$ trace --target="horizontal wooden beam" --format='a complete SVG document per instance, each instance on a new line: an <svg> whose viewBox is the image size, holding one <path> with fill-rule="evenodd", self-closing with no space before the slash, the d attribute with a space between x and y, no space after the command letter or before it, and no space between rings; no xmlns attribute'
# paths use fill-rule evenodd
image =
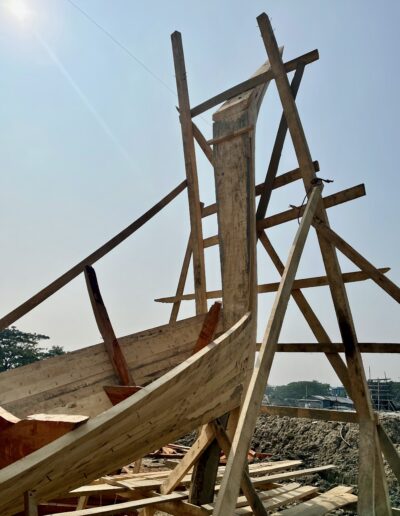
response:
<svg viewBox="0 0 400 516"><path fill-rule="evenodd" d="M315 352L330 353L344 353L345 351L344 345L341 343L281 343L277 345L277 352L296 353L311 353ZM390 354L395 353L400 353L400 343L359 343L359 351L365 353L386 353Z"/></svg>
<svg viewBox="0 0 400 516"><path fill-rule="evenodd" d="M272 80L275 77L270 69L266 72L258 75L240 83L203 102L191 109L191 114L192 118L214 107L223 102L255 87ZM285 69L287 73L295 70L300 63L309 64L319 59L319 55L318 50L314 50L285 63Z"/></svg>
<svg viewBox="0 0 400 516"><path fill-rule="evenodd" d="M300 169L296 168L280 175L275 178L272 189L276 189L284 186L302 178L301 176ZM217 213L217 207L216 203L214 203L204 207L202 211L202 217L204 218L213 214ZM263 190L264 184L265 183L261 183L255 186L255 192L256 196L260 196ZM319 165L318 161L314 161L315 172L319 171Z"/></svg>
<svg viewBox="0 0 400 516"><path fill-rule="evenodd" d="M326 276L318 276L316 277L306 278L295 280L293 286L293 290L325 286L329 284ZM344 273L342 275L344 283L358 282L370 279L368 274L361 271L356 271L352 272ZM180 296L174 296L155 299L156 302L167 303L174 303L178 301L188 301L194 299L194 293L186 294ZM276 292L279 287L279 282L258 285L258 294ZM211 299L220 298L222 295L222 290L215 290L206 292L207 299ZM384 273L388 272L390 269L389 267L378 269Z"/></svg>
<svg viewBox="0 0 400 516"><path fill-rule="evenodd" d="M340 421L352 423L358 423L359 419L356 412L348 411L343 411L320 409L316 409L296 407L277 406L269 405L262 405L260 411L261 414L273 416L282 416L303 418L328 421Z"/></svg>
<svg viewBox="0 0 400 516"><path fill-rule="evenodd" d="M299 218L303 215L305 206L300 207L295 207L268 217L257 222L257 230L261 230L266 228L270 228ZM338 192L322 199L324 207L327 209L335 206L358 198L366 195L365 186L363 183L354 187L344 190ZM214 245L218 245L218 235L215 235L204 239L204 247L206 248ZM208 209L210 207L205 207L207 215L203 215L203 217L211 214Z"/></svg>
<svg viewBox="0 0 400 516"><path fill-rule="evenodd" d="M107 254L140 228L179 195L187 186L187 181L186 179L146 212L127 227L73 267L43 289L29 299L0 319L0 331L4 329L29 312L83 272L86 266L91 265Z"/></svg>
<svg viewBox="0 0 400 516"><path fill-rule="evenodd" d="M323 205L325 209L353 200L366 195L365 187L364 183L356 186L340 191L323 198ZM285 211L266 218L257 222L257 229L259 230L272 227L298 218L302 216L305 209L305 205L299 207L295 207Z"/></svg>

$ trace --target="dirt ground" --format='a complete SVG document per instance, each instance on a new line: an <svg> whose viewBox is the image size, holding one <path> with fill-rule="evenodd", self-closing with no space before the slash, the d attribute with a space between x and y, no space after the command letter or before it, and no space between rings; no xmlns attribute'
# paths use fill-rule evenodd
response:
<svg viewBox="0 0 400 516"><path fill-rule="evenodd" d="M306 467L310 467L327 464L334 464L338 468L317 476L314 480L314 485L320 485L321 490L325 490L337 484L357 485L358 457L358 442L359 430L357 424L335 422L315 421L297 418L266 416L260 416L253 438L252 446L254 450L273 454L273 459L301 459ZM399 452L400 450L400 413L381 413L380 418L383 426ZM389 466L385 462L385 469L387 474L392 507L400 507L400 490L399 485Z"/></svg>
<svg viewBox="0 0 400 516"><path fill-rule="evenodd" d="M252 443L252 447L255 451L272 454L271 460L298 459L303 461L304 467L312 467L329 464L334 464L336 469L316 475L312 478L308 477L305 483L319 486L322 492L338 484L354 485L356 494L358 462L358 440L359 430L357 424L334 422L316 421L305 419L261 415L258 420ZM400 453L400 413L380 413L380 418L383 426ZM385 462L385 467L388 479L390 497L393 507L400 507L400 487L389 466ZM191 445L193 434L179 441L183 444Z"/></svg>

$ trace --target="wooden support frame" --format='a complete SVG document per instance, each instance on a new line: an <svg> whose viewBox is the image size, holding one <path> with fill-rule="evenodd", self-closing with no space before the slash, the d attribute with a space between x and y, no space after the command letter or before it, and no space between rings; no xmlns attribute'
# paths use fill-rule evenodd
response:
<svg viewBox="0 0 400 516"><path fill-rule="evenodd" d="M359 491L360 495L358 509L361 514L369 515L375 512L375 504L385 506L389 515L390 511L387 488L381 461L375 461L375 450L378 444L376 427L374 427L374 416L365 376L362 360L358 348L356 333L344 284L341 278L340 268L334 246L319 237L319 243L327 275L330 279L330 289L343 341L346 347L346 357L352 388L352 396L363 422L360 426L359 485ZM257 18L263 40L270 62L298 161L302 172L304 184L307 192L315 177L311 155L294 99L291 92L285 68L282 62L275 36L268 16L264 13ZM322 205L315 215L329 227L328 218ZM375 467L380 468L379 475L383 482L382 489L375 490Z"/></svg>
<svg viewBox="0 0 400 516"><path fill-rule="evenodd" d="M198 105L191 109L191 116L194 117L226 101L266 83L267 83L273 79L273 75L269 69L263 73L255 76L235 86L230 88L206 101ZM317 50L314 50L285 63L285 69L287 73L296 69L300 63L309 64L319 59L319 55Z"/></svg>
<svg viewBox="0 0 400 516"><path fill-rule="evenodd" d="M205 266L204 255L201 211L198 180L192 121L191 119L189 95L181 34L177 30L171 36L176 79L183 146L188 192L190 220L191 226L191 243L193 262L193 267L196 309L197 314L203 313L207 311Z"/></svg>
<svg viewBox="0 0 400 516"><path fill-rule="evenodd" d="M311 224L313 218L321 197L322 184L314 186L301 222L293 243L269 319L259 356L244 400L228 460L214 512L214 516L223 516L233 513L238 495L241 476L246 459L247 452L256 421L275 352L275 348L277 343L291 292L293 283Z"/></svg>
<svg viewBox="0 0 400 516"><path fill-rule="evenodd" d="M369 275L372 280L384 290L394 299L400 304L400 288L396 285L388 278L384 276L380 270L376 268L342 238L329 227L321 221L317 219L314 219L313 224L319 234L325 239L332 244L363 271Z"/></svg>
<svg viewBox="0 0 400 516"><path fill-rule="evenodd" d="M294 281L293 288L295 290L325 286L329 286L329 282L327 276L315 276L317 277L301 278ZM343 283L348 283L359 282L371 279L367 272L360 271L355 271L351 272L347 272L342 274ZM182 301L187 301L196 299L194 293L187 294L183 294L179 296L175 296L155 299L156 302L167 303L176 303ZM257 286L257 293L262 294L276 292L280 286L278 282L273 283L261 284ZM223 290L207 291L206 294L207 299L216 299L222 297ZM387 273L391 269L388 267L376 269L383 274Z"/></svg>

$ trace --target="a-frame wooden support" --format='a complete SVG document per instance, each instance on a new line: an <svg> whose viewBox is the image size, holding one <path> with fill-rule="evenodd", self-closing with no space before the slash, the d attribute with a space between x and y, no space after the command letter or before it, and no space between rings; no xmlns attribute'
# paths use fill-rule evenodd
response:
<svg viewBox="0 0 400 516"><path fill-rule="evenodd" d="M240 482L244 466L246 462L247 452L254 429L267 382L274 355L290 296L294 280L309 229L320 199L322 184L314 186L303 217L292 246L271 313L257 362L245 397L228 460L214 512L215 516L233 514L239 492Z"/></svg>
<svg viewBox="0 0 400 516"><path fill-rule="evenodd" d="M345 349L347 368L337 354L327 354L328 358L352 396L360 418L359 493L359 514L391 514L375 417L372 407L354 326L338 260L336 254L335 245L370 275L383 288L396 299L397 287L389 281L383 281L376 269L337 235L333 233L327 236L330 231L328 219L323 204L314 205L314 210L307 223L304 215L299 230L307 224L307 231L315 216L315 226L320 228L317 234L335 309ZM246 455L271 365L286 305L292 289L294 277L287 273L296 268L293 250L283 274L280 286L260 353L260 357L246 396L234 438L225 474L215 508L214 515L232 514L239 490L240 477L246 460ZM284 115L294 146L306 190L308 196L316 178L311 156L294 100L295 92L291 88L268 17L264 14L257 18L284 111ZM294 296L319 341L326 340L327 335L299 290L293 290ZM273 167L259 205L258 216L264 218L274 177ZM259 238L277 268L281 272L282 264L266 235L259 231ZM281 121L275 148L275 161L279 164L279 143L283 144L285 133L285 123ZM311 200L310 196L305 213L310 213ZM290 287L284 290L289 277ZM296 246L301 251L302 247Z"/></svg>

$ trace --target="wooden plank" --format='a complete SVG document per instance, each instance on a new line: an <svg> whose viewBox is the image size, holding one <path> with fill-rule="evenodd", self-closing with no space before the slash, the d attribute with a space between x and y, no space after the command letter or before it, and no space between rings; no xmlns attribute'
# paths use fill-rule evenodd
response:
<svg viewBox="0 0 400 516"><path fill-rule="evenodd" d="M214 435L213 428L208 424L203 426L199 434L199 436L186 454L176 467L171 472L164 482L161 484L160 489L161 494L168 494L174 490L179 484L182 479L214 439Z"/></svg>
<svg viewBox="0 0 400 516"><path fill-rule="evenodd" d="M365 185L361 184L356 186L337 192L322 199L322 201L325 208L331 208L340 204L356 199L365 195ZM304 206L302 207L296 207L265 218L265 219L257 221L257 231L267 228L271 228L290 221L300 218L303 214L304 210ZM207 238L203 241L204 248L210 247L219 244L219 236L215 235Z"/></svg>
<svg viewBox="0 0 400 516"><path fill-rule="evenodd" d="M351 394L361 418L360 427L359 470L359 491L360 495L358 511L362 514L370 514L374 504L375 496L385 500L387 512L391 512L386 485L384 491L374 490L375 466L375 448L378 444L377 432L374 426L374 415L368 390L361 356L358 349L357 337L345 287L341 277L341 272L335 248L329 243L318 235L318 239L327 275L330 279L330 288L333 301L343 342L346 347L346 357L351 385ZM301 171L306 192L309 192L310 187L315 179L311 155L296 105L291 92L289 83L272 27L268 16L263 12L257 19L274 76L282 106L286 117L294 148ZM317 217L329 227L329 222L322 203L316 213ZM379 463L380 477L385 478L384 473Z"/></svg>
<svg viewBox="0 0 400 516"><path fill-rule="evenodd" d="M277 352L296 353L305 353L303 352L311 353L315 352L332 353L344 353L345 349L344 345L341 343L279 343L277 346ZM363 353L383 353L385 354L400 353L400 343L359 343L359 350Z"/></svg>
<svg viewBox="0 0 400 516"><path fill-rule="evenodd" d="M361 197L366 195L365 187L364 183L359 185L340 191L323 198L323 206L327 209L338 205ZM298 218L302 216L306 206L301 207L295 207L262 220L257 221L257 229L259 230L276 226Z"/></svg>
<svg viewBox="0 0 400 516"><path fill-rule="evenodd" d="M0 319L0 330L4 329L26 314L83 272L85 267L93 264L116 247L141 227L158 213L182 192L187 187L187 181L185 180L176 187L168 194L156 204L141 216L123 230L100 247L80 262L36 294Z"/></svg>
<svg viewBox="0 0 400 516"><path fill-rule="evenodd" d="M244 495L245 496L253 514L257 516L267 516L267 513L252 483L248 470L244 468L241 481L240 486ZM231 443L221 422L215 421L212 423L216 439L227 458L231 449Z"/></svg>
<svg viewBox="0 0 400 516"><path fill-rule="evenodd" d="M321 221L316 218L313 223L314 226L321 235L330 242L349 259L359 267L363 271L369 275L372 280L384 290L394 299L400 304L400 289L396 284L386 277L374 266L368 261L342 238L329 227Z"/></svg>
<svg viewBox="0 0 400 516"><path fill-rule="evenodd" d="M243 404L234 438L232 444L232 450L229 456L224 477L221 484L221 489L217 499L216 507L214 512L215 516L222 516L233 512L238 494L241 475L257 418L264 393L283 321L289 300L294 280L311 223L320 199L323 186L319 184L314 186L305 211L291 248L287 262L269 319L259 356L257 360Z"/></svg>
<svg viewBox="0 0 400 516"><path fill-rule="evenodd" d="M378 431L378 435L382 451L394 474L400 483L400 456L396 448L381 424L378 424L377 429Z"/></svg>
<svg viewBox="0 0 400 516"><path fill-rule="evenodd" d="M201 132L200 130L194 122L192 122L192 125L193 135L195 139L199 146L202 150L210 163L213 164L213 159L212 155L213 153L212 148L209 144L209 143Z"/></svg>
<svg viewBox="0 0 400 516"><path fill-rule="evenodd" d="M0 434L0 445L1 449L0 458L0 469L9 465L39 449L69 432L81 424L87 421L87 416L50 415L42 414L37 414L18 422L3 429Z"/></svg>
<svg viewBox="0 0 400 516"><path fill-rule="evenodd" d="M30 491L26 491L24 494L24 512L25 516L38 516L38 508L34 495L35 494Z"/></svg>
<svg viewBox="0 0 400 516"><path fill-rule="evenodd" d="M283 516L318 516L326 514L334 510L345 506L357 502L357 496L351 494L352 487L343 486L339 486L312 499L295 506L276 513Z"/></svg>
<svg viewBox="0 0 400 516"><path fill-rule="evenodd" d="M20 421L20 419L9 412L2 407L0 407L0 431L11 426Z"/></svg>
<svg viewBox="0 0 400 516"><path fill-rule="evenodd" d="M196 353L212 342L216 332L219 321L222 306L222 302L215 302L210 309L207 314L204 320L203 325L196 343L193 350L193 354Z"/></svg>
<svg viewBox="0 0 400 516"><path fill-rule="evenodd" d="M314 495L318 491L318 487L308 486L302 486L292 491L270 498L269 496L264 502L264 497L260 497L262 498L264 507L269 511L278 507L284 506ZM243 507L235 511L235 516L239 516L249 514L253 514L250 507Z"/></svg>
<svg viewBox="0 0 400 516"><path fill-rule="evenodd" d="M268 70L262 74L257 75L230 88L191 109L191 116L194 117L228 100L256 87L268 82L273 79L273 74ZM285 64L285 69L287 73L295 70L300 63L309 64L319 59L319 55L317 50L316 49L286 63Z"/></svg>
<svg viewBox="0 0 400 516"><path fill-rule="evenodd" d="M271 488L265 491L260 491L259 494L260 498L263 500L284 494L294 490L300 487L300 484L296 482L292 482L287 484L281 485L278 484L278 487ZM247 500L245 496L239 496L236 504L236 508L244 507L248 505ZM201 507L204 509L210 514L212 513L214 508L214 504L206 504Z"/></svg>
<svg viewBox="0 0 400 516"><path fill-rule="evenodd" d="M279 473L273 475L269 475L257 477L252 479L253 486L259 487L263 486L267 484L278 482L285 481L292 478L297 478L322 472L331 470L337 467L334 465L327 465L313 468L309 468L301 470L296 470Z"/></svg>
<svg viewBox="0 0 400 516"><path fill-rule="evenodd" d="M48 516L80 516L109 515L124 514L128 511L132 511L136 509L144 508L156 504L160 507L164 501L167 502L186 499L188 495L176 493L165 495L161 495L148 498L115 504L107 506L104 506L87 509L58 513Z"/></svg>
<svg viewBox="0 0 400 516"><path fill-rule="evenodd" d="M186 249L182 266L179 278L176 291L176 297L183 295L187 278L188 273L191 259L192 255L191 240L190 234L189 237ZM173 305L170 316L169 322L172 323L176 322L179 312L181 301L177 300Z"/></svg>
<svg viewBox="0 0 400 516"><path fill-rule="evenodd" d="M271 156L256 213L256 220L261 220L265 218L271 194L278 170L281 156L287 132L287 124L285 115L283 114L280 121ZM293 97L296 98L297 94L303 76L305 64L300 63L296 70L291 83L291 89Z"/></svg>
<svg viewBox="0 0 400 516"><path fill-rule="evenodd" d="M316 409L297 407L293 407L269 405L262 405L259 413L274 416L282 416L312 419L316 420L333 421L341 421L351 423L359 423L359 418L356 412L321 409Z"/></svg>
<svg viewBox="0 0 400 516"><path fill-rule="evenodd" d="M125 489L136 490L158 490L166 478L170 475L171 471L167 471L157 473L153 475L149 474L131 475L117 475L113 477L107 476L102 479L114 486L118 486ZM261 463L256 469L249 467L249 472L252 482L262 477L262 484L272 484L264 480L274 473L284 471L294 468L296 468L303 462L299 460L287 460L285 461L276 461ZM186 487L191 485L191 476L189 473L181 478L180 484ZM216 477L216 481L220 481L223 477L225 467L218 467ZM219 490L219 485L214 488Z"/></svg>
<svg viewBox="0 0 400 516"><path fill-rule="evenodd" d="M134 386L135 384L133 377L130 371L125 357L114 332L108 313L102 298L95 271L92 266L86 266L84 273L90 300L99 331L104 341L104 344L115 373L118 378L120 383L125 386Z"/></svg>
<svg viewBox="0 0 400 516"><path fill-rule="evenodd" d="M318 276L316 277L299 279L294 281L293 286L293 290L297 290L307 288L311 288L325 286L329 286L329 282L327 276ZM355 271L353 272L343 273L342 278L344 283L350 283L364 281L370 279L370 276L366 273L362 271ZM179 296L168 297L155 299L155 302L168 303L175 303L178 301L184 301L193 300L196 296L192 293ZM257 294L262 294L276 292L279 287L279 282L258 285L257 290ZM207 299L213 299L222 297L222 290L216 290L214 291L208 291L206 294ZM383 273L389 272L390 268L387 267L379 269Z"/></svg>
<svg viewBox="0 0 400 516"><path fill-rule="evenodd" d="M187 184L191 230L191 242L193 261L193 265L196 311L197 314L203 313L207 311L207 301L205 296L206 288L206 283L201 212L198 179L192 122L190 112L190 104L182 41L181 34L176 30L171 36L176 80L178 97L180 118Z"/></svg>

